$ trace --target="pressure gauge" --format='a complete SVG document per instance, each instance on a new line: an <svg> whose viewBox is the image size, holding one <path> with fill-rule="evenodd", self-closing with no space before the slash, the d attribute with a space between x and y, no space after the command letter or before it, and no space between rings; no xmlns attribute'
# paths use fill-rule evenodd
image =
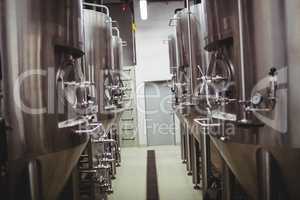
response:
<svg viewBox="0 0 300 200"><path fill-rule="evenodd" d="M256 93L256 94L252 96L251 101L252 104L254 105L258 105L263 101L263 97L260 93Z"/></svg>

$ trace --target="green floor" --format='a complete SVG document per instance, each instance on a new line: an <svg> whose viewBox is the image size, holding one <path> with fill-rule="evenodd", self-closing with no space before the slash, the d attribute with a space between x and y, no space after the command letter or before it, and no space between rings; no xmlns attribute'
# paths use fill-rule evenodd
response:
<svg viewBox="0 0 300 200"><path fill-rule="evenodd" d="M186 175L185 165L181 164L180 153L180 148L177 146L160 146L162 147L136 148L122 148L122 166L118 170L117 179L113 181L114 194L110 195L109 200L146 200L146 162L147 150L152 149L156 151L158 178L160 200L201 200L200 191L193 190L192 179Z"/></svg>

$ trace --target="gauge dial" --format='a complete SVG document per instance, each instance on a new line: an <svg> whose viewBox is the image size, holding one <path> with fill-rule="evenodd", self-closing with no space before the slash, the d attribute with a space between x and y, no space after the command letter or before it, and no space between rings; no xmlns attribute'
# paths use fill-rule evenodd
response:
<svg viewBox="0 0 300 200"><path fill-rule="evenodd" d="M260 93L256 93L256 94L252 96L251 101L252 104L257 105L258 105L262 102L263 98L263 97Z"/></svg>

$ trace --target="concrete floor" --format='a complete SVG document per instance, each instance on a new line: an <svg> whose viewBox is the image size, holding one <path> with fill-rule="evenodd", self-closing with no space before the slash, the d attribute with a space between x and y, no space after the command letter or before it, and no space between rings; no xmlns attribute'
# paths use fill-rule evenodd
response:
<svg viewBox="0 0 300 200"><path fill-rule="evenodd" d="M138 148L122 148L122 165L117 172L117 179L113 183L114 193L109 196L109 200L146 200L146 166L147 150L152 149L156 151L156 156L158 179L160 200L201 200L200 191L193 191L192 178L187 176L186 173L185 165L181 163L180 154L180 147L176 146L162 146L158 147Z"/></svg>

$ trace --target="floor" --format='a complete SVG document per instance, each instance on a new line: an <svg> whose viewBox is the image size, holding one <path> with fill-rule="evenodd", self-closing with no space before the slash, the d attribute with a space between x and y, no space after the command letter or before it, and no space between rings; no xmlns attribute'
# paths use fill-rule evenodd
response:
<svg viewBox="0 0 300 200"><path fill-rule="evenodd" d="M180 154L180 146L161 146L159 147L137 148L122 148L122 165L117 172L117 179L113 183L114 193L109 196L109 200L146 200L146 166L147 150L151 149L155 150L156 154L157 169L160 200L201 200L200 191L193 191L192 178L186 175L185 165L181 163Z"/></svg>

